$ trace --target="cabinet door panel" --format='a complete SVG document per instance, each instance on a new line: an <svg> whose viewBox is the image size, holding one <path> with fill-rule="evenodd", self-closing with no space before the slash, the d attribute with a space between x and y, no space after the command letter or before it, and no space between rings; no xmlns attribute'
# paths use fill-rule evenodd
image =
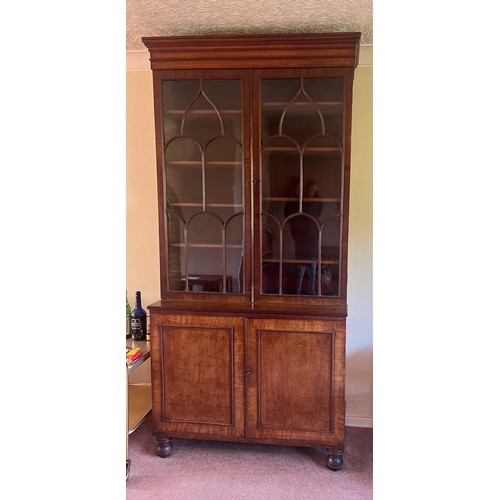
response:
<svg viewBox="0 0 500 500"><path fill-rule="evenodd" d="M227 436L242 436L244 431L243 396L243 371L244 335L242 319L186 316L176 316L172 315L157 319L153 318L152 352L154 380L153 393L154 418L164 432L179 436L194 433L204 433Z"/></svg>
<svg viewBox="0 0 500 500"><path fill-rule="evenodd" d="M343 374L344 370L343 354L345 343L345 329L342 322L327 321L271 320L249 320L248 343L248 366L250 373L247 378L248 390L248 436L261 439L283 439L327 444L343 438L344 400Z"/></svg>

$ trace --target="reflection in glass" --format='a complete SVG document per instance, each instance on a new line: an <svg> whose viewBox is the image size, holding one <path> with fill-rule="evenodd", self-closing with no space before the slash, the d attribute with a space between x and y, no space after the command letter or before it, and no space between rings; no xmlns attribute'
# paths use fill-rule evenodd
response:
<svg viewBox="0 0 500 500"><path fill-rule="evenodd" d="M319 256L318 252L319 246L319 222L323 204L320 197L315 179L308 179L304 186L301 198L300 193L300 185L299 178L292 178L291 187L297 197L295 201L289 201L285 204L284 213L286 218L284 234L288 234L288 229L294 244L284 244L283 254L285 259L289 261L287 277L291 284L286 287L283 293L289 293L313 295L317 294L317 272Z"/></svg>
<svg viewBox="0 0 500 500"><path fill-rule="evenodd" d="M261 83L261 243L262 247L261 292L265 294L321 295L338 295L340 234L342 198L343 134L343 78L294 78L290 79L264 79Z"/></svg>

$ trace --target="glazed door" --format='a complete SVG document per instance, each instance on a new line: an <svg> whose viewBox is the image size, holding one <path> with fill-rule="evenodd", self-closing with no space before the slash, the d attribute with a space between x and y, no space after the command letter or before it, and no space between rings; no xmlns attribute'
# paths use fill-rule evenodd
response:
<svg viewBox="0 0 500 500"><path fill-rule="evenodd" d="M243 436L244 429L244 319L206 316L153 314L151 343L153 407L153 416L156 428L169 435L179 437L193 437L198 435L226 437Z"/></svg>
<svg viewBox="0 0 500 500"><path fill-rule="evenodd" d="M347 250L348 177L344 174L348 170L350 125L351 76L349 71L338 69L332 70L304 69L300 71L283 70L277 71L262 70L254 73L253 87L256 98L254 104L254 115L256 126L254 146L254 158L258 159L257 177L259 187L255 203L256 243L256 300L271 302L287 302L310 303L312 297L317 301L345 301Z"/></svg>
<svg viewBox="0 0 500 500"><path fill-rule="evenodd" d="M246 209L250 202L250 154L249 125L250 121L248 72L232 70L224 71L163 71L155 76L155 104L159 110L157 128L161 133L158 149L161 153L158 186L162 209L159 214L162 298L190 299L216 293L219 300L243 300L250 288L250 266L246 261L250 256L250 210Z"/></svg>
<svg viewBox="0 0 500 500"><path fill-rule="evenodd" d="M281 440L330 445L343 440L344 410L344 366L345 328L342 321L328 321L251 319L248 324L247 371L248 437L266 441Z"/></svg>

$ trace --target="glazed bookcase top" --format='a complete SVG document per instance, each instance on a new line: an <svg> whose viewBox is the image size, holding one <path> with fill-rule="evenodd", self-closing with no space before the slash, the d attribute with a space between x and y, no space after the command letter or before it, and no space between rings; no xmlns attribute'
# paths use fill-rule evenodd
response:
<svg viewBox="0 0 500 500"><path fill-rule="evenodd" d="M231 310L266 315L283 309L283 314L298 314L301 307L307 306L309 314L347 314L347 260L352 86L358 55L360 33L330 33L307 35L241 35L144 37L143 42L149 49L154 84L160 239L161 307L171 300L171 307L183 310L183 302L200 311L215 306L230 315Z"/></svg>

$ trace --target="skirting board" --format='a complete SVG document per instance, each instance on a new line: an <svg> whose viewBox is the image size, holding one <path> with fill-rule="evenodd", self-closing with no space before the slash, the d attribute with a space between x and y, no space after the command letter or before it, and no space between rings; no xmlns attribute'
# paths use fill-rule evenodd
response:
<svg viewBox="0 0 500 500"><path fill-rule="evenodd" d="M350 427L354 427L373 428L373 417L354 416L350 416L346 415L345 420L345 425Z"/></svg>

